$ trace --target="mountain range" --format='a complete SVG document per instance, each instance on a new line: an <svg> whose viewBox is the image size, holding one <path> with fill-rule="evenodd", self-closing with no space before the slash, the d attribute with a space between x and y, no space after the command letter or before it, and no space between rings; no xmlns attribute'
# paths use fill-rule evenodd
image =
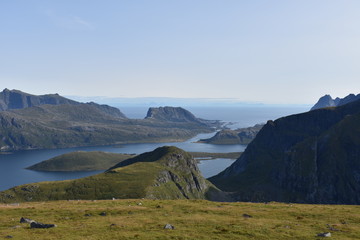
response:
<svg viewBox="0 0 360 240"><path fill-rule="evenodd" d="M67 147L104 145L124 143L147 142L179 141L192 137L201 132L210 132L221 125L218 121L210 121L196 118L186 109L169 107L149 110L148 118L142 119L129 119L118 109L110 106L93 103L81 103L64 98L56 94L37 96L32 95L16 90L4 90L1 94L4 111L0 111L0 151L9 151L29 149L63 148ZM151 112L158 112L154 116Z"/></svg>

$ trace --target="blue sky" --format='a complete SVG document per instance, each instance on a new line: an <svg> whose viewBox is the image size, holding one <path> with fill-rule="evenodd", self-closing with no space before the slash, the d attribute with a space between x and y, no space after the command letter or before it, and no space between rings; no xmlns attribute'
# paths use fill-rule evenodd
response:
<svg viewBox="0 0 360 240"><path fill-rule="evenodd" d="M133 97L219 98L232 98L247 102L312 104L323 94L342 97L350 93L360 93L360 1L341 0L301 0L295 1L267 0L217 0L145 0L12 0L0 2L0 82L3 88L17 89L36 94L55 93L78 96Z"/></svg>

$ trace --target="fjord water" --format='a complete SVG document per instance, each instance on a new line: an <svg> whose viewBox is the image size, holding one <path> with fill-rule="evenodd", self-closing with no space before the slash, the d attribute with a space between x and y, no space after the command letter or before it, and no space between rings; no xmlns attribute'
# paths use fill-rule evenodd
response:
<svg viewBox="0 0 360 240"><path fill-rule="evenodd" d="M213 133L208 134L200 134L195 137L184 142L154 143L125 144L114 146L83 147L79 148L56 149L46 150L36 150L22 151L11 154L0 154L0 191L18 185L28 183L43 181L48 181L72 179L84 177L98 173L103 171L73 172L46 172L27 170L25 168L37 163L62 154L77 151L101 151L117 153L123 153L138 154L151 151L162 146L175 146L183 149L187 151L198 152L239 152L244 151L245 147L244 145L217 145L198 143L194 143L199 139L211 137L215 134ZM222 169L226 168L229 165L225 165Z"/></svg>
<svg viewBox="0 0 360 240"><path fill-rule="evenodd" d="M240 152L244 151L246 146L242 145L215 145L211 144L195 143L198 139L207 138L212 136L216 133L200 134L195 137L184 142L160 143L150 143L124 144L117 146L107 146L89 147L61 149L21 151L10 154L0 154L0 191L4 190L17 185L42 181L50 181L80 178L98 173L103 171L77 172L43 172L24 169L36 163L37 163L62 154L77 151L103 151L117 153L139 154L145 152L151 151L158 147L165 146L175 146L191 152ZM274 120L282 116L303 112L308 110L308 106L295 108L258 108L257 110L252 108L243 108L239 109L233 108L188 108L193 112L195 116L206 119L216 119L234 123L231 128L240 127L245 127L264 122L268 120ZM215 160L202 161L199 165L200 170L206 178L218 173L230 165L234 161L227 159L219 159ZM146 110L142 108L123 109L123 111L128 117L135 118L140 118L140 113L146 114Z"/></svg>

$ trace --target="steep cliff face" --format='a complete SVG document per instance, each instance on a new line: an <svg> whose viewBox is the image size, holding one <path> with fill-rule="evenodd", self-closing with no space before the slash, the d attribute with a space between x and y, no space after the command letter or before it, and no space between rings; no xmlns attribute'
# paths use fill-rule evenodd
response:
<svg viewBox="0 0 360 240"><path fill-rule="evenodd" d="M197 167L196 162L189 154L180 149L173 147L163 147L122 162L103 173L89 177L74 180L28 184L9 189L0 193L0 202L39 201L70 199L100 199L123 198L175 199L201 199L214 198L222 193L212 185L212 184L202 177Z"/></svg>
<svg viewBox="0 0 360 240"><path fill-rule="evenodd" d="M186 110L180 107L161 107L157 108L149 108L149 109L146 116L147 119L153 119L165 121L169 121L190 122L197 122L198 120L193 114Z"/></svg>
<svg viewBox="0 0 360 240"><path fill-rule="evenodd" d="M0 111L10 110L15 109L22 109L27 108L44 105L84 105L84 104L61 96L57 94L34 95L17 90L4 89L0 94ZM125 118L127 117L118 109L107 105L102 105L92 102L88 103L87 104L97 108L103 112L110 115L114 117Z"/></svg>
<svg viewBox="0 0 360 240"><path fill-rule="evenodd" d="M38 96L22 92L18 90L14 90L4 89L0 94L0 111L11 109L19 109L47 104L55 105L64 104L73 104L71 105L79 104L78 102L62 97L57 94L52 94L42 95Z"/></svg>
<svg viewBox="0 0 360 240"><path fill-rule="evenodd" d="M247 201L279 201L292 202L360 204L360 198L360 149L360 100L337 108L321 109L302 114L295 115L268 122L258 134L238 160L234 164L218 175L209 180L224 191L234 192L233 196L238 200Z"/></svg>

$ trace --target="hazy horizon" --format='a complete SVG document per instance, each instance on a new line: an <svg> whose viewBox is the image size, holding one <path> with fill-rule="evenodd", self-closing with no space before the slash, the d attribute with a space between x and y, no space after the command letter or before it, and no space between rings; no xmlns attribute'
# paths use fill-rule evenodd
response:
<svg viewBox="0 0 360 240"><path fill-rule="evenodd" d="M142 98L147 97L197 99L230 99L246 103L279 104L314 104L322 95L329 94L334 97L343 97L351 93L360 93L360 70L357 64L360 60L360 16L357 11L360 7L360 2L355 0L339 1L334 0L274 1L259 0L249 1L218 1L210 0L188 1L167 1L163 0L147 1L105 1L70 0L56 1L36 0L24 1L0 1L0 47L2 54L0 80L8 89L15 89L34 94L58 93L63 96L122 98Z"/></svg>

